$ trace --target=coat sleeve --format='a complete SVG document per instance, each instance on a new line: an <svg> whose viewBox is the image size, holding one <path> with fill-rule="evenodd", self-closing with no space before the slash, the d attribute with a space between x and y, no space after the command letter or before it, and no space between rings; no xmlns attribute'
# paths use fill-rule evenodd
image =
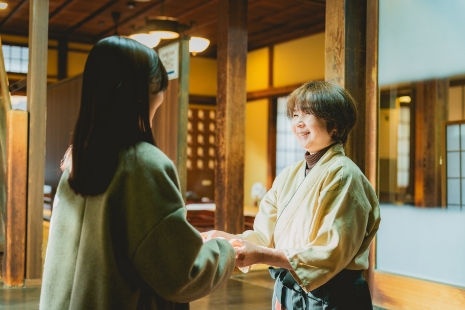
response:
<svg viewBox="0 0 465 310"><path fill-rule="evenodd" d="M234 269L234 251L229 242L223 239L213 239L207 242L203 243L198 233L185 221L185 210L178 209L153 228L140 245L133 259L134 265L144 280L162 297L168 300L182 303L189 302L207 295L226 283Z"/></svg>
<svg viewBox="0 0 465 310"><path fill-rule="evenodd" d="M133 248L130 252L132 263L136 271L148 285L152 287L158 295L165 299L175 302L184 303L200 298L210 293L227 281L234 270L235 262L235 252L232 246L226 240L216 239L204 243L198 231L189 224L186 219L186 209L179 188L178 178L174 165L165 156L162 156L155 161L137 165L136 172L125 178L125 189L132 187L130 191L136 191L137 195L129 200L134 212L128 212L125 217L131 227L128 231L139 231L143 232L134 237L138 242L131 242Z"/></svg>
<svg viewBox="0 0 465 310"><path fill-rule="evenodd" d="M373 206L376 210L377 199L370 201L367 196L373 197L374 193L372 189L367 194L359 176L345 175L342 168L328 176L320 192L317 209L314 215L314 225L309 235L308 244L303 248L297 249L289 248L284 250L292 267L291 273L296 280L305 290L309 291L321 286L347 266L359 253L364 243L366 247L362 250L365 252L377 229L379 218L377 223L372 221L370 214Z"/></svg>

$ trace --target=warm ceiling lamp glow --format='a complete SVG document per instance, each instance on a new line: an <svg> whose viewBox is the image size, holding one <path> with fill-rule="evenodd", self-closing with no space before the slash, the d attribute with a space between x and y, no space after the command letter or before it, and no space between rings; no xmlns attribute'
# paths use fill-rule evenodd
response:
<svg viewBox="0 0 465 310"><path fill-rule="evenodd" d="M399 100L399 102L404 103L410 103L411 101L411 97L409 96L402 96L398 98Z"/></svg>
<svg viewBox="0 0 465 310"><path fill-rule="evenodd" d="M7 8L8 4L3 2L0 2L0 9L4 9Z"/></svg>
<svg viewBox="0 0 465 310"><path fill-rule="evenodd" d="M189 51L195 55L195 54L203 51L209 46L210 42L209 40L204 38L198 37L191 37L190 41L189 42Z"/></svg>
<svg viewBox="0 0 465 310"><path fill-rule="evenodd" d="M179 33L173 31L157 30L155 31L150 31L149 33L160 38L161 39L174 39L179 37Z"/></svg>
<svg viewBox="0 0 465 310"><path fill-rule="evenodd" d="M152 48L156 47L159 43L160 42L160 38L158 36L150 34L142 33L138 34L134 34L129 36L130 38L139 42L151 48Z"/></svg>

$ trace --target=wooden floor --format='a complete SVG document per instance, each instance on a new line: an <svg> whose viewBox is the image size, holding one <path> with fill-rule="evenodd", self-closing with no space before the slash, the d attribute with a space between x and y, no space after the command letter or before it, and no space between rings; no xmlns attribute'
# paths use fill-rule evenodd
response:
<svg viewBox="0 0 465 310"><path fill-rule="evenodd" d="M252 271L247 274L234 274L230 279L225 287L219 289L210 295L190 303L190 310L267 310L271 309L271 303L274 280L271 279L267 270ZM3 287L0 282L0 310L35 310L39 308L40 287L8 289ZM374 310L385 310L385 309L374 307Z"/></svg>
<svg viewBox="0 0 465 310"><path fill-rule="evenodd" d="M214 310L228 309L233 310L238 309L249 310L267 310L271 309L271 301L273 285L273 280L271 279L267 270L262 270L258 271L253 271L246 275L240 274L233 275L225 287L218 289L215 293L191 303L191 309L196 310ZM40 287L7 289L0 285L0 309L13 310L34 310L39 308Z"/></svg>

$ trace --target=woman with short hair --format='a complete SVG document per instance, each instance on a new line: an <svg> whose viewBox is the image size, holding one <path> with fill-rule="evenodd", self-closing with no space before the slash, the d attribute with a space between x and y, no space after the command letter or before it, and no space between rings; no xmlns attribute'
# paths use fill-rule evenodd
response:
<svg viewBox="0 0 465 310"><path fill-rule="evenodd" d="M236 250L236 266L246 267L256 264L266 264L280 268L270 268L271 276L276 280L272 304L274 309L340 309L373 310L368 286L361 273L368 268L369 246L378 229L380 221L379 203L372 186L355 163L345 156L343 146L346 142L350 131L357 121L357 113L355 103L349 93L337 85L329 82L318 81L305 84L291 94L287 103L287 114L291 121L292 131L302 147L306 150L305 159L286 167L276 178L272 187L261 201L259 210L254 223L254 229L237 236L216 230L204 234L205 239L223 237L231 241Z"/></svg>

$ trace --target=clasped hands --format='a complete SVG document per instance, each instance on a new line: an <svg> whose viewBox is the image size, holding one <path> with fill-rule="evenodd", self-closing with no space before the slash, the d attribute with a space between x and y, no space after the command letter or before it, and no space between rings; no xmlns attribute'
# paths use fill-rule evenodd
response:
<svg viewBox="0 0 465 310"><path fill-rule="evenodd" d="M236 262L236 267L245 267L250 266L254 264L260 263L261 258L264 248L239 238L237 235L227 233L222 231L213 230L207 232L201 233L204 243L205 242L214 238L221 238L225 239L230 242L236 252L235 260Z"/></svg>

